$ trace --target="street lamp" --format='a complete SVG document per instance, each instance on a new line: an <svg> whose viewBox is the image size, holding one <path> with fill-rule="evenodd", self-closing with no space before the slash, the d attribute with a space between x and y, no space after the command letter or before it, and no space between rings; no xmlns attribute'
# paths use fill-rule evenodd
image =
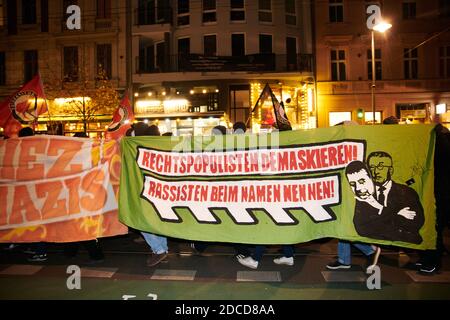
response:
<svg viewBox="0 0 450 320"><path fill-rule="evenodd" d="M384 22L379 22L372 27L371 32L371 49L372 77L371 94L372 102L372 111L373 115L372 124L375 124L375 88L376 84L375 83L376 79L375 70L375 53L374 34L374 30L378 32L383 33L387 30L391 28L392 26L391 24Z"/></svg>

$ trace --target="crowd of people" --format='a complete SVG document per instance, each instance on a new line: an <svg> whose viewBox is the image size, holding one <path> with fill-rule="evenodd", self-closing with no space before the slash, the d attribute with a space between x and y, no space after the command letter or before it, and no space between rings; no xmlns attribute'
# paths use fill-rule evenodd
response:
<svg viewBox="0 0 450 320"><path fill-rule="evenodd" d="M410 201L396 209L392 209L392 201L388 199L389 192L394 192L397 188L410 189L401 191L400 198L405 201L416 195L406 197L405 194L413 193L410 188L399 186L391 180L393 163L389 154L381 152L375 152L368 157L367 164L357 162L349 164L346 170L346 176L357 201L354 217L355 229L362 236L377 239L387 239L417 243L422 242L418 231L424 222L423 210ZM436 133L435 156L434 164L435 170L434 186L436 203L436 249L420 251L416 267L420 272L429 274L434 273L441 267L441 259L445 249L443 241L443 233L445 226L449 224L450 210L450 151L450 130L438 124L435 128ZM376 245L339 240L337 247L337 259L329 263L326 268L331 270L344 269L350 269L352 264L352 245L360 250L367 258L366 271L369 272L378 262L381 252L381 247ZM142 237L150 249L151 253L146 261L147 266L153 267L167 259L169 252L168 240L166 236L151 233L144 231L136 230ZM257 269L266 249L264 245L250 245L237 243L232 245L234 249L237 262L246 267L253 269ZM89 241L66 243L63 248L64 253L69 259L76 256L80 246L84 246L89 254L89 264L102 263L105 257L99 241L95 239ZM369 229L359 220L360 213L366 220L370 210L395 210L396 219L402 219L402 225L388 224L383 220L378 231L374 229L373 219ZM127 132L126 136L161 136L159 129L156 125L148 125L142 121L134 124ZM47 261L46 243L31 243L24 251L30 254L29 261ZM276 265L294 266L295 245L282 245L281 256L272 260ZM202 254L213 243L196 241L189 244L195 253ZM233 127L232 134L243 134L248 130L243 122L237 122ZM226 127L220 125L212 128L211 135L226 135L228 131ZM33 129L28 127L20 129L19 138L34 135ZM390 117L384 120L384 124L398 124L398 120L394 117ZM9 250L16 248L17 244L10 244L5 248ZM88 136L84 133L78 133L75 137L84 138ZM410 210L404 211L401 207L407 205ZM164 136L170 136L172 133L165 133ZM387 228L386 225L392 225L392 229ZM411 225L408 230L404 225ZM384 233L391 233L385 238ZM378 214L373 215L378 218Z"/></svg>

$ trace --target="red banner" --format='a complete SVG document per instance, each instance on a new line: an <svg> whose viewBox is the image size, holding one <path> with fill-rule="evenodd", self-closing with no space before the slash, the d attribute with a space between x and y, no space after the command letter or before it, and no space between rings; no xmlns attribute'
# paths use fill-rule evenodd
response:
<svg viewBox="0 0 450 320"><path fill-rule="evenodd" d="M118 139L122 137L131 126L133 122L134 118L134 114L127 94L126 93L121 101L119 106L114 113L112 121L107 128L106 137L112 139Z"/></svg>
<svg viewBox="0 0 450 320"><path fill-rule="evenodd" d="M47 105L42 83L39 75L36 75L33 79L26 84L0 104L0 127L3 127L5 131L5 135L9 137L15 137L22 126L22 124L30 124L35 122L40 114L47 112Z"/></svg>
<svg viewBox="0 0 450 320"><path fill-rule="evenodd" d="M127 233L127 227L118 221L117 201L120 173L120 156L117 142L55 136L34 136L30 137L0 141L0 242L69 242L86 240Z"/></svg>

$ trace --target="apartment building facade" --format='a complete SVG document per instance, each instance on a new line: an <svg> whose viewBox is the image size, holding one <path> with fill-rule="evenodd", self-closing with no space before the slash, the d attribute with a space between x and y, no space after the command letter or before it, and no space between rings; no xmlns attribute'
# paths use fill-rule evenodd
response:
<svg viewBox="0 0 450 320"><path fill-rule="evenodd" d="M450 2L439 0L388 0L375 1L353 0L316 0L315 5L316 55L317 67L318 123L319 127L331 126L345 120L354 120L362 124L373 123L371 84L372 75L371 32L366 25L368 6L374 4L380 6L382 18L392 24L392 28L383 33L374 32L375 56L375 119L377 123L389 116L396 116L403 123L423 123L440 121L449 126L450 118L450 53Z"/></svg>
<svg viewBox="0 0 450 320"><path fill-rule="evenodd" d="M126 63L125 38L126 22L124 18L126 8L124 1L99 0L95 1L81 0L1 0L0 7L0 96L2 100L32 78L39 72L46 88L50 107L51 119L44 117L39 118L38 130L47 132L46 124L49 120L62 126L60 132L70 135L83 129L78 117L61 112L61 106L69 99L73 98L72 93L87 101L98 84L98 76L101 68L112 87L122 93L126 86ZM88 130L92 136L100 135L111 120L111 114L98 114L91 119ZM72 4L78 6L80 12L67 10ZM80 20L75 20L77 13Z"/></svg>
<svg viewBox="0 0 450 320"><path fill-rule="evenodd" d="M132 74L136 117L159 125L161 132L170 131L178 135L195 135L208 134L213 126L220 124L230 125L238 121L245 122L254 129L264 128L265 120L251 113L265 84L269 84L278 99L284 103L288 116L295 128L308 128L315 125L313 98L311 7L309 2L289 0L183 0L160 1L133 0L132 35ZM271 105L267 104L263 108L269 109Z"/></svg>

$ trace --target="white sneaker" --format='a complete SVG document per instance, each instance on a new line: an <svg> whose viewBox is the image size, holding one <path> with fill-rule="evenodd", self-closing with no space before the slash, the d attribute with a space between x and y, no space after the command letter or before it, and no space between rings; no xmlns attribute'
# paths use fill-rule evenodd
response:
<svg viewBox="0 0 450 320"><path fill-rule="evenodd" d="M280 265L286 265L290 266L294 265L294 261L293 257L286 257L282 256L284 257L277 258L273 260L274 263Z"/></svg>
<svg viewBox="0 0 450 320"><path fill-rule="evenodd" d="M259 263L250 256L249 257L241 258L242 257L237 257L238 262L243 265L249 268L253 269L257 269Z"/></svg>

